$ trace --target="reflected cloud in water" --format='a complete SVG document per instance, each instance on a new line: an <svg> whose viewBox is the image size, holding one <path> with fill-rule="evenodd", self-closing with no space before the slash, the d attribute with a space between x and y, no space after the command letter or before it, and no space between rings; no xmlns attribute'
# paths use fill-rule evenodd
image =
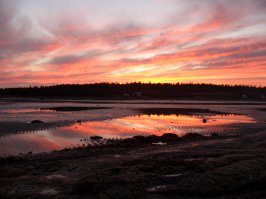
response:
<svg viewBox="0 0 266 199"><path fill-rule="evenodd" d="M73 125L54 129L39 131L32 133L28 133L17 135L13 135L0 138L0 154L3 155L15 155L21 153L26 153L31 151L35 153L56 150L77 146L83 144L82 139L87 138L93 135L99 135L105 138L124 138L136 135L151 135L149 134L161 135L164 133L175 133L180 136L190 132L209 133L207 132L227 131L231 129L236 129L236 125L256 123L256 122L253 118L243 115L214 115L204 116L207 120L207 122L203 124L203 116L196 115L177 115L173 114L167 115L158 115L152 114L150 115L144 115L130 116L116 119L101 121L85 122L81 124L78 123Z"/></svg>

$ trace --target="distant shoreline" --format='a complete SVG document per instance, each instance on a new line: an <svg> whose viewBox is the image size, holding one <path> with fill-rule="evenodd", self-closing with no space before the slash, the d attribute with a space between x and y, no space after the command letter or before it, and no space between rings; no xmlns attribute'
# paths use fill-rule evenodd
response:
<svg viewBox="0 0 266 199"><path fill-rule="evenodd" d="M169 84L163 83L153 84L135 83L128 83L124 84L114 83L81 84L71 84L48 86L40 86L20 88L0 88L0 98L28 98L51 99L76 99L83 100L81 99L104 100L259 100L266 101L266 87L259 87L239 85L225 85L203 84Z"/></svg>
<svg viewBox="0 0 266 199"><path fill-rule="evenodd" d="M183 105L181 104L188 105L193 104L204 105L266 105L266 100L253 100L225 99L220 100L218 99L208 99L210 100L204 99L121 99L99 98L60 98L43 98L33 97L35 98L27 97L1 97L0 99L0 103L7 102L52 102L59 102L64 103L62 102L71 103L71 102L78 103L104 104L108 103L113 104L111 103L133 104L164 104Z"/></svg>

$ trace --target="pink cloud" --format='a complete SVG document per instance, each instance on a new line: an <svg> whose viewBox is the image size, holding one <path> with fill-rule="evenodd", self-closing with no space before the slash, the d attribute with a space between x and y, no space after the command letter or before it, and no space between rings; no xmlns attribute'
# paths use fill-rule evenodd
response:
<svg viewBox="0 0 266 199"><path fill-rule="evenodd" d="M34 18L24 15L16 1L1 1L0 8L1 14L0 27L0 82L2 87L8 86L33 85L65 83L79 83L109 81L123 82L127 81L154 81L175 82L179 81L186 82L205 82L220 83L225 80L243 84L253 84L266 85L265 75L266 51L265 34L266 30L263 26L266 16L263 11L265 7L264 1L256 0L230 1L226 0L218 1L193 1L189 4L185 1L178 1L184 8L181 13L177 7L177 14L168 16L169 22L159 23L155 21L149 25L144 25L131 18L114 18L96 28L97 21L92 22L86 18L94 14L74 10L70 12L61 12ZM178 5L177 1L157 1L161 5ZM180 13L188 15L182 17Z"/></svg>

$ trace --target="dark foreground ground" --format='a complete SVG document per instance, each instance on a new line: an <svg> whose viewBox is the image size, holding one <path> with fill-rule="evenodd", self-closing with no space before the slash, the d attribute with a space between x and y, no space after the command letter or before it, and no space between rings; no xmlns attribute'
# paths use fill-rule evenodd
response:
<svg viewBox="0 0 266 199"><path fill-rule="evenodd" d="M119 198L123 199L138 198L242 198L266 198L266 130L239 137L224 137L214 136L209 138L194 135L183 138L168 137L158 138L154 137L149 139L140 137L105 146L92 147L35 155L30 154L23 156L4 158L0 158L0 198L104 198ZM154 142L158 144L158 140L167 145L151 144Z"/></svg>

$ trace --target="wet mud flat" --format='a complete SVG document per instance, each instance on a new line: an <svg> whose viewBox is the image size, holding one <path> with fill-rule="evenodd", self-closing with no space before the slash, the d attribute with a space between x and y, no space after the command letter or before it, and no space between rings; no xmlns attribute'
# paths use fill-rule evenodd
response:
<svg viewBox="0 0 266 199"><path fill-rule="evenodd" d="M10 117L9 120L4 119L0 121L0 138L3 136L7 136L17 134L21 134L29 132L33 133L41 130L45 130L58 128L72 125L83 122L90 121L100 121L105 120L122 117L128 115L132 115L134 111L129 110L125 110L113 109L109 107L105 107L71 106L60 106L56 107L52 106L53 107L42 107L27 109L22 109L14 110L7 112L4 110L0 111L0 114L5 115Z"/></svg>
<svg viewBox="0 0 266 199"><path fill-rule="evenodd" d="M189 134L181 138L171 134L166 134L162 136L138 136L101 146L93 146L48 153L0 158L0 193L2 198L130 198L256 198L266 198L266 130L256 130L248 135L226 137L217 135L205 136L194 134Z"/></svg>
<svg viewBox="0 0 266 199"><path fill-rule="evenodd" d="M77 121L64 121L46 122L47 123L41 122L32 123L30 122L15 122L11 121L9 122L0 122L0 136L7 136L13 134L31 132L35 132L35 131L47 129L61 127L74 124ZM38 121L37 119L36 121Z"/></svg>
<svg viewBox="0 0 266 199"><path fill-rule="evenodd" d="M130 109L107 109L103 107L62 106L51 106L40 112L35 109L30 109L10 110L14 116L17 112L23 115L28 115L32 118L31 122L21 121L0 122L0 156L46 152L87 145L89 136L99 135L107 139L114 138L118 139L131 137L135 135L161 135L165 133L171 133L182 136L188 133L198 133L206 136L210 136L214 133L225 136L232 135L248 134L263 127L263 123L258 123L255 119L244 114L235 114L208 109L198 108L174 108L166 107ZM86 140L85 144L82 140Z"/></svg>
<svg viewBox="0 0 266 199"><path fill-rule="evenodd" d="M56 124L49 124L50 119L42 123L29 123L13 121L5 123L6 135L32 130L34 134L36 129L48 129L67 125L71 122L76 123L82 118L91 121L117 118L129 116L125 123L131 125L133 121L152 121L158 124L158 115L172 118L173 114L175 119L168 122L171 128L166 128L164 134L143 136L141 135L119 140L110 140L106 145L99 144L47 153L35 154L31 152L27 154L7 157L0 157L0 198L122 198L227 198L266 198L266 137L265 118L261 110L243 109L242 115L251 112L255 117L262 118L262 122L258 124L248 120L240 124L233 124L232 128L236 133L225 135L217 133L216 125L207 129L212 133L206 134L188 133L182 137L169 133L175 125L180 129L191 129L191 123L181 128L176 122L176 117L187 119L178 115L196 115L193 121L197 121L203 126L202 117L207 116L207 125L220 121L212 121L212 116L231 114L231 108L220 109L190 107L162 108L158 107L148 109L134 106L134 111L127 109L119 109L116 113L109 114L111 109L103 109L99 112L92 110L97 115L81 115L82 112L77 115L73 114L81 110L66 109L62 111L58 110L59 106L55 106L56 110L47 110L54 113L63 112L51 118L69 116L74 119L62 124L55 120ZM78 132L83 127L87 127L82 120L82 125L78 125ZM117 119L115 124L121 124L123 120ZM146 114L143 116L131 116L131 115ZM139 129L129 129L134 132ZM44 114L50 114L44 110ZM34 117L42 115L38 113ZM17 131L11 132L12 128Z"/></svg>

